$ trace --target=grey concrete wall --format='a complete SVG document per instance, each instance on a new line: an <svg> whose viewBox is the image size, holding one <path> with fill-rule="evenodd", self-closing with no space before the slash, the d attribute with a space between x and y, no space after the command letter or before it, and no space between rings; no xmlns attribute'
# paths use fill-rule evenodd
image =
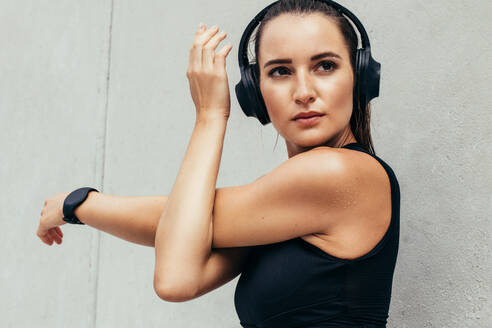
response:
<svg viewBox="0 0 492 328"><path fill-rule="evenodd" d="M87 226L63 225L64 237L62 245L47 246L35 236L44 200L58 192L67 192L82 186L93 186L105 193L120 195L168 195L179 169L194 122L194 108L185 74L191 42L199 22L222 27L233 45L227 64L231 92L240 77L236 56L241 33L252 17L272 1L162 1L94 0L88 1L0 0L0 117L0 177L2 193L0 204L1 239L0 327L239 327L232 299L237 278L215 291L185 303L163 302L153 291L154 249L127 242ZM395 274L388 327L492 327L490 234L492 205L491 142L492 103L489 90L491 82L491 2L447 0L423 1L340 1L360 17L371 37L373 56L382 63L381 95L373 103L372 131L377 154L389 163L398 175L402 194L400 251ZM276 132L271 124L265 127L243 114L232 91L230 116L217 186L245 184L274 168L288 157L281 136L275 149ZM247 164L253 155L258 158L254 165Z"/></svg>

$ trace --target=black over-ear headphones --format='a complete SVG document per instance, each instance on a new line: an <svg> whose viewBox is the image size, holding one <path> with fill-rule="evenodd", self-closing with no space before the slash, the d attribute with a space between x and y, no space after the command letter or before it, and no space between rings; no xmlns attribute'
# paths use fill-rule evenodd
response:
<svg viewBox="0 0 492 328"><path fill-rule="evenodd" d="M236 96L241 107L246 116L251 116L255 117L264 125L271 123L259 86L259 70L258 63L250 64L247 54L247 49L251 33L264 17L268 9L280 1L276 1L268 6L258 13L248 25L243 33L238 50L238 60L240 67L241 79L235 87ZM365 109L369 101L379 95L380 75L381 64L373 59L371 55L369 38L363 26L357 17L347 9L334 1L326 0L316 0L324 2L332 6L342 14L348 16L358 29L361 38L362 48L357 49L356 58L354 92L354 103L357 108Z"/></svg>

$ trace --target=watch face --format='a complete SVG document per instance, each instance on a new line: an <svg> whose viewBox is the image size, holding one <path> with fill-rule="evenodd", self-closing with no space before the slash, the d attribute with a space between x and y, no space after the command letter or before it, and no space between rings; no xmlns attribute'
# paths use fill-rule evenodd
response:
<svg viewBox="0 0 492 328"><path fill-rule="evenodd" d="M80 201L81 195L80 191L76 191L68 195L65 201L67 205L72 206L76 205L77 202Z"/></svg>

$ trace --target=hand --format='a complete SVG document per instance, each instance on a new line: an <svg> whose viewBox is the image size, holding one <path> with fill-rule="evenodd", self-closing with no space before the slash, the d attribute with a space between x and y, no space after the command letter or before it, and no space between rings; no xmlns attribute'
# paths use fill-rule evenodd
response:
<svg viewBox="0 0 492 328"><path fill-rule="evenodd" d="M227 45L215 54L215 50L219 42L227 36L223 31L217 35L218 27L208 29L203 25L197 30L193 44L190 50L189 66L186 75L189 81L191 93L196 109L196 114L197 120L203 117L216 116L228 118L230 113L230 99L228 81L225 65L225 59L232 48L232 45Z"/></svg>
<svg viewBox="0 0 492 328"><path fill-rule="evenodd" d="M65 198L71 193L67 192L61 192L56 194L52 197L48 199L44 202L44 206L41 212L41 217L39 226L37 232L37 236L45 243L51 246L54 240L58 245L62 243L63 234L59 226L63 225L67 223L63 219L64 216L63 211L63 205Z"/></svg>

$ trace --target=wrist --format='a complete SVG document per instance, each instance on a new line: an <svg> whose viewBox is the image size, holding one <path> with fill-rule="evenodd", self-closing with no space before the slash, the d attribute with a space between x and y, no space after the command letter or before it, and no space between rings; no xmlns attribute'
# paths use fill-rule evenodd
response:
<svg viewBox="0 0 492 328"><path fill-rule="evenodd" d="M63 210L63 208L65 200L70 193L71 192L64 192L60 202L58 211L59 213L59 217L62 218L65 216Z"/></svg>
<svg viewBox="0 0 492 328"><path fill-rule="evenodd" d="M93 204L95 198L97 198L102 193L95 191L89 191L87 195L87 198L78 206L77 206L73 212L76 217L81 221L84 222L88 212L90 212L91 205Z"/></svg>
<svg viewBox="0 0 492 328"><path fill-rule="evenodd" d="M227 123L228 119L228 115L224 114L224 112L222 111L216 110L214 111L209 111L205 113L200 114L196 116L196 124L216 124Z"/></svg>

